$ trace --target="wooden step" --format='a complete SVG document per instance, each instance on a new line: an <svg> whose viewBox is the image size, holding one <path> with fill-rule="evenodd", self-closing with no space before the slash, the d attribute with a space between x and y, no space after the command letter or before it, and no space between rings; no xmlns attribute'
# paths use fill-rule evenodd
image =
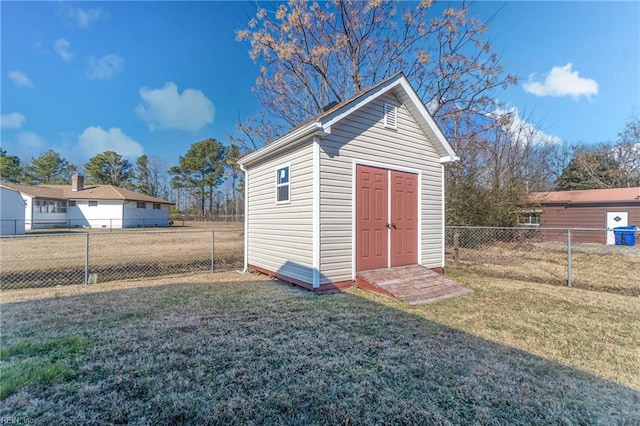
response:
<svg viewBox="0 0 640 426"><path fill-rule="evenodd" d="M358 272L358 278L362 288L382 294L391 296L411 304L428 303L447 298L454 297L471 292L471 290L445 276L418 265L405 266Z"/></svg>

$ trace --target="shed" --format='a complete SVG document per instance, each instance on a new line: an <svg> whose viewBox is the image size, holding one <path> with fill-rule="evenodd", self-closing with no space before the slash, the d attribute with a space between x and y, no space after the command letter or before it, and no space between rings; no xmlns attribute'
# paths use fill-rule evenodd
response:
<svg viewBox="0 0 640 426"><path fill-rule="evenodd" d="M640 225L640 187L623 188L542 192L531 193L529 200L533 209L529 211L536 216L535 222L544 228L560 228L611 229L621 226ZM614 244L615 240L613 232L582 231L574 233L574 241L587 243ZM563 240L564 235L547 232L549 239L558 238Z"/></svg>
<svg viewBox="0 0 640 426"><path fill-rule="evenodd" d="M245 174L245 270L256 270L316 291L322 291L352 285L358 271L416 264L442 273L444 266L444 164L458 159L453 149L404 75L399 73L329 109L261 148L243 157L239 162Z"/></svg>
<svg viewBox="0 0 640 426"><path fill-rule="evenodd" d="M18 191L4 187L0 187L0 235L21 235L25 233L25 202Z"/></svg>

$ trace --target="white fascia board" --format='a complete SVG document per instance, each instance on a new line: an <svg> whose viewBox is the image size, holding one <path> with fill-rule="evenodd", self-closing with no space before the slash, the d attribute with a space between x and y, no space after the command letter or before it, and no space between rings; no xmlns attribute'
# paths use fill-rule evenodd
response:
<svg viewBox="0 0 640 426"><path fill-rule="evenodd" d="M323 126L320 122L315 121L306 125L295 131L285 135L284 136L245 156L237 162L241 165L247 165L276 151L293 143L301 141L304 137L319 135L326 135Z"/></svg>
<svg viewBox="0 0 640 426"><path fill-rule="evenodd" d="M437 141L442 147L448 155L440 157L440 163L447 162L456 161L459 159L439 127L415 92L406 78L402 77L400 83L406 93L409 97L416 108L433 132L437 139Z"/></svg>
<svg viewBox="0 0 640 426"><path fill-rule="evenodd" d="M458 161L460 159L458 156L454 156L452 157L448 155L449 156L444 156L440 157L439 162L442 163L446 163Z"/></svg>
<svg viewBox="0 0 640 426"><path fill-rule="evenodd" d="M329 118L329 120L323 122L323 127L328 128L372 101L381 96L391 89L400 84L400 75L398 78L390 80L384 84L378 87L372 92L350 105L343 107L345 109L337 115ZM341 111L339 110L335 112Z"/></svg>

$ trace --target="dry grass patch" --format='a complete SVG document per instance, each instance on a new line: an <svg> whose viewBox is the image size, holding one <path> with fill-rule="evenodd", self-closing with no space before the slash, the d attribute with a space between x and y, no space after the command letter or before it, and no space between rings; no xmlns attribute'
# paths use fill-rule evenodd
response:
<svg viewBox="0 0 640 426"><path fill-rule="evenodd" d="M210 271L213 239L214 271L227 271L241 268L243 263L243 233L238 229L221 231L188 231L176 232L167 230L144 232L137 230L114 232L91 232L88 237L88 269L98 282ZM0 258L2 265L2 274L0 278L0 289L39 287L83 283L85 278L84 270L86 249L86 234L70 232L65 234L43 235L0 239Z"/></svg>
<svg viewBox="0 0 640 426"><path fill-rule="evenodd" d="M356 292L321 296L274 281L234 281L214 283L202 277L202 281L135 288L115 288L105 291L2 304L2 347L36 348L42 342L60 342L78 338L83 347L67 352L60 367L71 375L62 374L50 380L21 384L5 397L0 408L1 416L26 416L41 424L67 423L206 424L461 424L638 423L640 396L636 390L504 344L444 325L441 316L464 317L470 306L439 303L416 308ZM45 365L49 351L41 355L18 349L0 362L3 373L28 358ZM497 310L481 296L477 310L489 316ZM442 313L428 320L429 308ZM543 293L534 304L542 307ZM494 297L477 289L475 294ZM575 316L585 314L579 306Z"/></svg>
<svg viewBox="0 0 640 426"><path fill-rule="evenodd" d="M468 272L457 272L447 274L462 284L473 289L473 293L436 304L419 306L412 309L415 313L428 319L486 339L542 356L559 363L580 369L622 384L640 389L640 327L640 299L636 297L503 279L491 278Z"/></svg>
<svg viewBox="0 0 640 426"><path fill-rule="evenodd" d="M454 259L452 253L447 259L447 267L449 271L469 272L490 277L503 278L559 285L567 285L567 251L538 247L532 244L514 244L502 243L498 246L484 246L477 248L459 248L459 262ZM633 256L625 254L587 253L575 251L572 254L572 283L573 287L640 297L640 256Z"/></svg>

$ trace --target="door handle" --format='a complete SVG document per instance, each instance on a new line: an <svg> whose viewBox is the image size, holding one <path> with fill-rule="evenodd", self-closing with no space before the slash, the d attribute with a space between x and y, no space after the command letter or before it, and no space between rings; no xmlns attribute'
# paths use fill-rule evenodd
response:
<svg viewBox="0 0 640 426"><path fill-rule="evenodd" d="M396 224L394 223L388 223L387 222L386 227L390 229L392 228L397 229Z"/></svg>

